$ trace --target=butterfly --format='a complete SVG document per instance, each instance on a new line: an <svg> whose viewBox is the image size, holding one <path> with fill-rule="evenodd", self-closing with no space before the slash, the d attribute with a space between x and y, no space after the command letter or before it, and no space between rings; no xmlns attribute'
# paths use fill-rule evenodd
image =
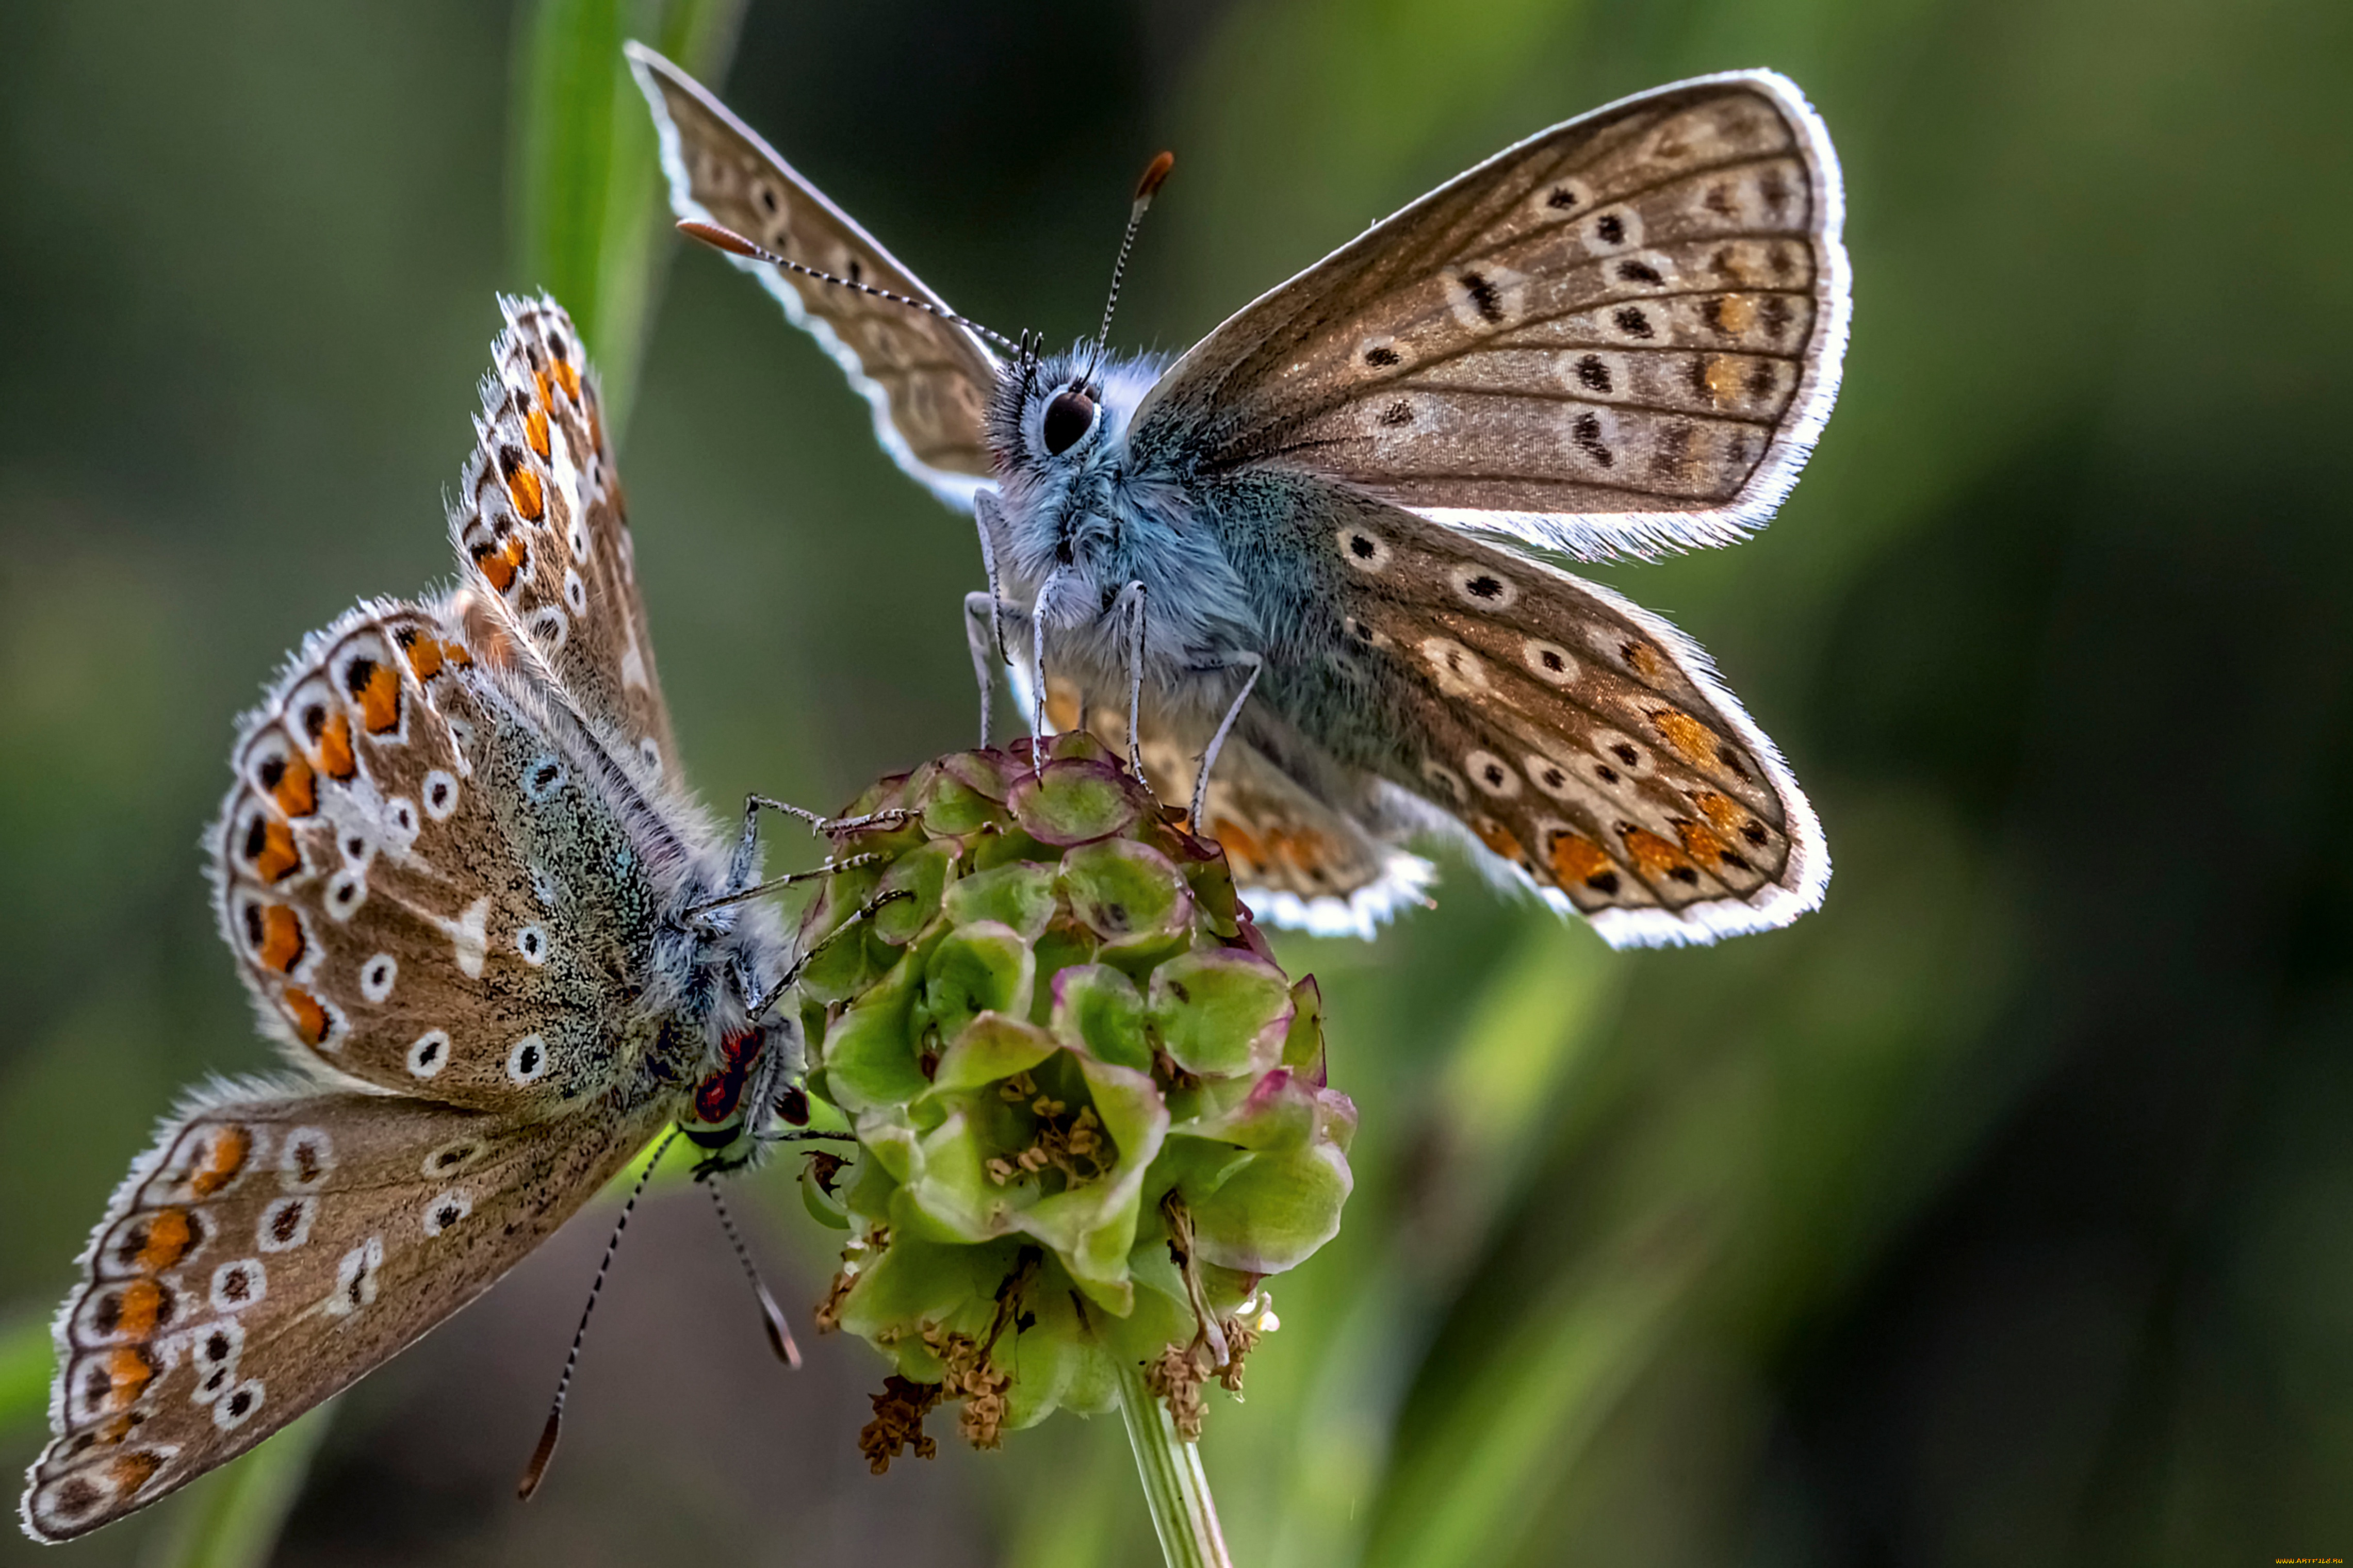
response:
<svg viewBox="0 0 2353 1568"><path fill-rule="evenodd" d="M491 1286L673 1121L718 1169L749 1160L799 1063L798 1023L771 1011L792 968L777 915L760 905L754 803L739 835L725 834L684 792L594 379L574 325L552 301L501 300L505 322L449 518L459 584L435 598L365 601L307 640L236 729L232 785L208 843L216 912L263 1028L292 1058L294 1075L210 1084L177 1109L116 1191L80 1261L83 1276L55 1321L54 1437L31 1469L21 1518L36 1540L66 1541L140 1508L228 1459L384 1362Z"/></svg>
<svg viewBox="0 0 2353 1568"><path fill-rule="evenodd" d="M967 602L978 665L1001 645L1051 720L1128 737L1155 790L1187 792L1266 917L1313 930L1366 933L1431 875L1402 845L1417 833L1455 837L1485 867L1585 917L1613 945L1695 942L1784 925L1820 902L1830 863L1818 819L1788 768L1696 647L1656 616L1543 558L1639 555L1733 542L1764 523L1792 485L1833 404L1850 317L1840 169L1823 125L1794 85L1769 70L1703 77L1634 96L1530 137L1411 204L1242 310L1175 361L1109 356L1101 339L1048 356L1024 338L1006 357L674 65L630 45L681 226L730 250L846 370L898 464L978 521L992 590ZM1137 191L1134 224L1166 163ZM1204 791L1193 758L1219 760Z"/></svg>

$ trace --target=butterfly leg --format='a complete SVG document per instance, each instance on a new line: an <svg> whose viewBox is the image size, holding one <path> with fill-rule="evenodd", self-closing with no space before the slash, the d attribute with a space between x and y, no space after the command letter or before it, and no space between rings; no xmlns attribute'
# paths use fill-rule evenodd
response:
<svg viewBox="0 0 2353 1568"><path fill-rule="evenodd" d="M966 634L980 701L980 744L985 750L990 743L993 726L992 702L997 669L1004 663L1000 603L991 595L976 591L965 595L964 605Z"/></svg>
<svg viewBox="0 0 2353 1568"><path fill-rule="evenodd" d="M1195 833L1200 833L1211 769L1243 707L1248 700L1263 668L1263 661L1256 653L1238 652L1230 656L1227 668L1247 668L1249 672L1240 690L1221 720L1201 758L1196 775L1188 819Z"/></svg>
<svg viewBox="0 0 2353 1568"><path fill-rule="evenodd" d="M795 960L786 973L754 1005L751 1015L755 1020L764 1016L797 984L807 965L833 941L858 922L871 919L884 906L893 901L913 897L909 889L900 889L880 893L853 912L831 931L813 944Z"/></svg>
<svg viewBox="0 0 2353 1568"><path fill-rule="evenodd" d="M1128 673L1129 682L1126 717L1128 761L1134 778L1152 795L1140 756L1140 703L1143 677L1145 627L1146 586L1142 581L1131 581L1120 593L1113 613L1125 613L1129 618Z"/></svg>
<svg viewBox="0 0 2353 1568"><path fill-rule="evenodd" d="M1030 613L1032 638L1032 679L1036 686L1031 696L1032 763L1034 773L1042 769L1043 742L1048 734L1047 696L1048 690L1045 654L1046 631L1051 601L1070 568L1059 563L1049 574L1041 585Z"/></svg>
<svg viewBox="0 0 2353 1568"><path fill-rule="evenodd" d="M975 502L976 525L987 585L986 595L987 643L980 641L978 615L980 594L965 595L967 635L973 656L981 704L980 745L985 749L990 744L992 701L996 669L1007 663L1003 623L1003 599L993 540L1003 526L996 493L983 490L976 495Z"/></svg>
<svg viewBox="0 0 2353 1568"><path fill-rule="evenodd" d="M862 853L836 860L830 859L820 867L803 871L784 874L688 907L684 912L689 917L699 916L713 910L747 901L804 881L834 875L847 869L871 863L880 857L871 853Z"/></svg>
<svg viewBox="0 0 2353 1568"><path fill-rule="evenodd" d="M766 809L795 817L809 824L813 836L832 837L878 826L896 826L914 817L915 812L896 808L853 816L829 817L793 805L754 794L747 795L743 830L736 852L736 861L747 867L756 840L758 813Z"/></svg>
<svg viewBox="0 0 2353 1568"><path fill-rule="evenodd" d="M759 882L754 881L757 865L758 819L762 810L771 810L808 822L814 835L835 836L871 827L899 826L915 814L905 810L889 810L853 817L828 818L807 809L751 793L746 797L742 832L731 859L726 892L690 908L685 913L694 915L749 900L812 877L828 875L848 866L864 863L870 857L861 856L838 860L828 857L827 864L811 871L794 873Z"/></svg>

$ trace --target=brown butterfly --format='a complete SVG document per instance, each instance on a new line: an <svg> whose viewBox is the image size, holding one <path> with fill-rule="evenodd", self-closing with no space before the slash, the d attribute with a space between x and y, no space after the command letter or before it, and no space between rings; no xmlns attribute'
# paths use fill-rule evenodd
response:
<svg viewBox="0 0 2353 1568"><path fill-rule="evenodd" d="M261 1022L299 1069L294 1077L212 1084L177 1110L113 1195L55 1325L54 1438L31 1469L21 1518L35 1540L66 1541L142 1507L237 1454L383 1362L490 1287L672 1121L720 1166L745 1160L773 1120L798 1059L797 1024L771 1009L791 971L775 912L744 901L758 884L753 832L723 835L685 792L653 658L596 385L573 324L551 301L503 300L506 322L449 520L462 581L451 593L417 601L369 600L308 640L237 731L233 784L209 843L217 914Z"/></svg>
<svg viewBox="0 0 2353 1568"><path fill-rule="evenodd" d="M1019 345L1008 360L675 66L633 44L631 63L655 114L676 213L754 274L850 374L891 455L946 500L975 507L992 589L967 601L977 662L995 659L1009 631L1016 678L1061 721L1134 732L1134 752L1156 790L1187 792L1269 917L1320 931L1365 931L1430 875L1400 844L1438 829L1621 944L1696 942L1781 925L1820 904L1830 867L1818 821L1778 755L1693 645L1653 615L1536 558L1525 546L1589 558L1726 543L1763 523L1791 486L1833 403L1850 310L1838 165L1823 126L1792 83L1766 70L1704 78L1643 93L1530 137L1409 205L1236 314L1174 363L1107 357L1099 340L1051 357ZM1138 216L1166 163L1138 191Z"/></svg>

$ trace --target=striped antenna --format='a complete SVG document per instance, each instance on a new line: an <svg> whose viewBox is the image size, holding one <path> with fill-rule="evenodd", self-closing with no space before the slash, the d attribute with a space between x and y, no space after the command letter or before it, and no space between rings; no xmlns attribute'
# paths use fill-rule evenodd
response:
<svg viewBox="0 0 2353 1568"><path fill-rule="evenodd" d="M1108 336L1132 247L1143 219L1156 195L1174 169L1174 153L1165 150L1155 156L1139 179L1132 203L1131 212L1117 255L1111 288L1103 311L1093 359L1099 367L1107 352Z"/></svg>
<svg viewBox="0 0 2353 1568"><path fill-rule="evenodd" d="M707 1177L703 1183L712 1200L717 1216L760 1306L770 1345L780 1361L792 1370L799 1370L804 1361L785 1316L761 1278L715 1179Z"/></svg>
<svg viewBox="0 0 2353 1568"><path fill-rule="evenodd" d="M1022 347L999 332L924 300L849 279L792 260L758 245L733 230L708 221L687 219L677 222L678 231L723 252L772 265L799 275L918 310L972 331L1001 347L1018 355Z"/></svg>
<svg viewBox="0 0 2353 1568"><path fill-rule="evenodd" d="M642 1193L678 1131L675 1125L662 1136L627 1200L613 1229L568 1352L546 1423L528 1466L517 1487L518 1500L528 1500L541 1486L557 1445L566 1396L577 1365L588 1324L622 1237Z"/></svg>

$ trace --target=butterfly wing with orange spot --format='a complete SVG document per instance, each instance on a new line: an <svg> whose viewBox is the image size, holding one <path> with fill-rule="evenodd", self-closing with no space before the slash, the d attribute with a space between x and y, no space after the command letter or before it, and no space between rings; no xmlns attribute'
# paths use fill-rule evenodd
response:
<svg viewBox="0 0 2353 1568"><path fill-rule="evenodd" d="M21 1516L29 1533L46 1542L72 1539L145 1505L233 1458L385 1361L488 1288L553 1230L658 1130L669 1110L550 1121L503 1117L377 1095L323 1093L310 1086L248 1084L205 1099L168 1123L117 1193L82 1259L83 1276L54 1325L59 1378L52 1405L53 1439L31 1468Z"/></svg>
<svg viewBox="0 0 2353 1568"><path fill-rule="evenodd" d="M1311 787L1285 773L1256 744L1239 733L1229 737L1209 783L1203 827L1224 849L1242 896L1259 916L1282 926L1324 934L1371 935L1376 925L1405 903L1419 901L1435 868L1397 843L1410 825L1393 821L1388 790L1376 780L1329 773ZM1189 801L1198 761L1209 736L1207 728L1179 729L1156 711L1145 711L1139 751L1147 783L1163 802ZM1075 688L1066 680L1050 677L1048 719L1057 731L1082 728ZM1082 725L1119 750L1125 747L1126 714L1108 705L1092 705ZM1244 726L1262 731L1275 721L1271 712L1253 703Z"/></svg>
<svg viewBox="0 0 2353 1568"><path fill-rule="evenodd" d="M1819 904L1830 869L1814 812L1772 744L1715 678L1704 652L1657 617L1597 585L1336 486L1296 513L1322 532L1299 543L1314 562L1325 600L1342 611L1324 647L1287 663L1291 706L1323 717L1324 744L1362 759L1368 772L1453 816L1480 847L1561 905L1584 914L1616 946L1694 942L1783 925ZM1379 722L1353 728L1354 714L1380 714Z"/></svg>
<svg viewBox="0 0 2353 1568"><path fill-rule="evenodd" d="M638 585L621 488L586 352L568 316L550 300L501 300L507 324L482 386L476 449L462 471L450 518L451 535L476 595L475 614L529 651L525 665L551 684L646 787L680 777L679 761Z"/></svg>
<svg viewBox="0 0 2353 1568"><path fill-rule="evenodd" d="M475 583L442 602L365 604L312 638L241 726L232 764L237 777L216 831L214 869L221 922L268 1029L301 1064L389 1090L480 1109L561 1110L593 1100L625 1062L639 977L613 973L614 954L647 952L653 939L656 869L685 815L642 808L675 764L617 509L617 493L576 334L554 305L511 301L452 521Z"/></svg>
<svg viewBox="0 0 2353 1568"><path fill-rule="evenodd" d="M599 756L585 737L551 738L533 689L475 652L480 634L455 623L450 605L364 605L315 637L242 727L233 761L237 778L212 838L218 918L268 1031L303 1066L389 1090L479 1109L560 1109L593 1100L617 1071L628 999L602 972L612 952L642 948L653 895L638 837L591 782Z"/></svg>

